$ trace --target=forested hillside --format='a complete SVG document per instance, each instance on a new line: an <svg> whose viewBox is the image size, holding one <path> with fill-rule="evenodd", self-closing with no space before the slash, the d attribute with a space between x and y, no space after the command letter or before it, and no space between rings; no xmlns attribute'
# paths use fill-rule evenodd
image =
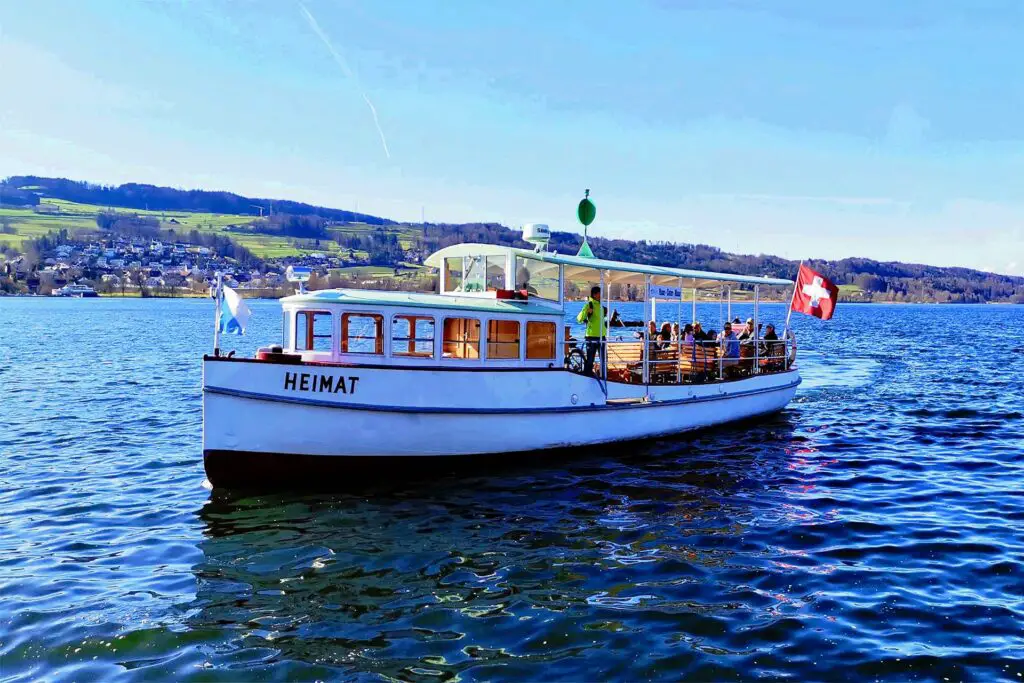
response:
<svg viewBox="0 0 1024 683"><path fill-rule="evenodd" d="M344 210L321 207L287 200L245 197L233 193L192 189L188 190L133 183L110 186L66 179L29 176L11 176L0 183L0 202L8 205L21 201L33 205L50 198L109 207L155 210L249 215L278 214L316 215L329 220L367 223L373 225L386 225L395 223L383 218Z"/></svg>
<svg viewBox="0 0 1024 683"><path fill-rule="evenodd" d="M517 230L491 223L447 224L399 224L386 218L284 200L252 198L226 192L186 190L131 183L113 187L63 179L13 175L0 183L1 208L32 207L38 211L47 200L62 200L114 208L114 212L98 217L97 222L120 220L116 209L234 214L251 217L225 228L233 238L258 248L266 238L292 247L300 241L311 242L317 250L332 244L354 264L390 267L419 260L439 248L461 242L479 242L528 247ZM1001 302L1024 303L1024 278L981 272L976 270L849 258L837 261L813 260L808 263L840 285L843 299L853 301L961 302L966 303ZM776 256L731 254L709 245L591 237L593 251L601 257L616 260L697 269L793 278L799 264ZM554 232L550 248L561 253L576 253L583 239L578 233Z"/></svg>

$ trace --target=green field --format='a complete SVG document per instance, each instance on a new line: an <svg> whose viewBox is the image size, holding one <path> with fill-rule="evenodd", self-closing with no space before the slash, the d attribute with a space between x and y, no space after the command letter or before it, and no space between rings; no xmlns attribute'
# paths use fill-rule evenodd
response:
<svg viewBox="0 0 1024 683"><path fill-rule="evenodd" d="M394 268L386 266L355 266L350 267L330 269L332 274L336 273L344 276L359 277L365 278L370 277L392 276L394 273Z"/></svg>
<svg viewBox="0 0 1024 683"><path fill-rule="evenodd" d="M140 210L84 204L63 200L43 198L41 203L58 206L59 213L39 213L31 209L0 209L0 223L6 223L13 230L13 234L0 233L0 244L6 244L17 249L25 242L65 228L73 234L77 231L97 231L96 216L103 212L116 212L131 215L151 216L160 220L161 227L179 233L187 233L193 230L226 236L247 249L260 258L279 258L297 256L316 252L348 256L349 251L332 240L322 240L318 246L315 240L268 235L246 231L244 227L256 220L257 216L175 211ZM406 226L398 226L393 230L404 249L412 246L418 236L418 230ZM364 223L330 228L330 233L356 235L373 231L376 227ZM353 250L352 258L363 259L368 256L365 251Z"/></svg>
<svg viewBox="0 0 1024 683"><path fill-rule="evenodd" d="M58 215L38 214L30 210L0 208L0 224L7 224L14 230L14 234L0 233L0 244L7 244L16 248L20 247L23 241L37 238L66 228L70 234L80 230L96 230L95 214L87 217L76 215Z"/></svg>

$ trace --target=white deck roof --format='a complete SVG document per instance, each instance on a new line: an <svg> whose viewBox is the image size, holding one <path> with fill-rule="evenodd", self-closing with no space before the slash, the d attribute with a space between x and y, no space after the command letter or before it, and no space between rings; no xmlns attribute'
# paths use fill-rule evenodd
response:
<svg viewBox="0 0 1024 683"><path fill-rule="evenodd" d="M684 269L624 262L559 254L552 252L535 252L531 250L497 245L476 243L465 243L447 247L432 254L425 260L424 264L439 269L447 257L504 255L512 251L515 255L565 266L565 276L568 280L589 277L596 280L599 276L598 271L612 271L608 283L627 283L642 284L644 276L650 275L655 284L665 285L674 284L682 277L686 282L686 286L700 288L727 283L735 283L777 286L791 286L793 281L786 279L741 275Z"/></svg>
<svg viewBox="0 0 1024 683"><path fill-rule="evenodd" d="M406 308L425 308L455 310L471 310L492 313L513 314L548 315L563 316L562 308L554 304L547 304L530 301L505 300L479 296L474 297L464 296L442 295L431 293L378 290L329 289L302 293L282 298L282 304L300 303L310 307L320 304L334 304L368 306L384 306Z"/></svg>

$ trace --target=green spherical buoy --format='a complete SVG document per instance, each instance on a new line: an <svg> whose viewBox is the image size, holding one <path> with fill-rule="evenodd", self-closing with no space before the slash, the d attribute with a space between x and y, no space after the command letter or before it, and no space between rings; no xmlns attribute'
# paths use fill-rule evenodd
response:
<svg viewBox="0 0 1024 683"><path fill-rule="evenodd" d="M596 208L593 202L589 201L589 188L585 192L585 196L579 203L577 212L578 218L582 225L586 227L590 225L594 220L596 216Z"/></svg>

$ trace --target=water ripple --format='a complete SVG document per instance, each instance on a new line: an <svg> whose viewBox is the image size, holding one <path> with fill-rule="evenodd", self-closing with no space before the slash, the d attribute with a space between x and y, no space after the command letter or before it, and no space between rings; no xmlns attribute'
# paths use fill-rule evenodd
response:
<svg viewBox="0 0 1024 683"><path fill-rule="evenodd" d="M1024 472L1024 355L955 340L956 329L1011 329L1010 348L1024 347L1024 307L847 306L831 324L799 320L805 382L790 409L770 419L690 436L600 450L585 459L539 468L457 475L342 494L233 495L201 488L199 354L209 343L207 301L0 300L0 370L7 399L0 408L0 605L0 677L7 679L380 679L403 680L570 679L1009 679L1024 678L1024 498L1019 491ZM256 301L253 335L239 341L243 354L277 333L277 305ZM765 305L763 314L782 318L781 308Z"/></svg>

